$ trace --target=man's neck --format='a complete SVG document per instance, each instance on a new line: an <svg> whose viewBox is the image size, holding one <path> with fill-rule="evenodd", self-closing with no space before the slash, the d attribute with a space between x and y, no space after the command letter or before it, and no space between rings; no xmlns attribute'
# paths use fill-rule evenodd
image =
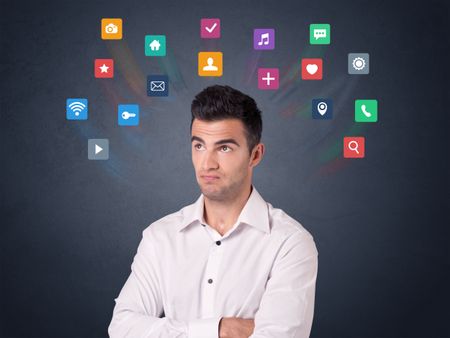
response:
<svg viewBox="0 0 450 338"><path fill-rule="evenodd" d="M250 195L252 191L252 186L250 185L234 198L228 201L217 201L211 200L205 197L204 202L204 218L207 223L223 236L229 229L231 229L236 222Z"/></svg>

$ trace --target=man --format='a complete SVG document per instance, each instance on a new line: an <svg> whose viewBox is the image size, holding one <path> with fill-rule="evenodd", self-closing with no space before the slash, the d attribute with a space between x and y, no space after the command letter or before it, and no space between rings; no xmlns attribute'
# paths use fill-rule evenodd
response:
<svg viewBox="0 0 450 338"><path fill-rule="evenodd" d="M317 251L312 236L296 221L281 210L264 201L252 184L253 170L263 158L265 147L260 141L262 128L261 113L252 98L230 87L216 85L205 89L197 95L192 104L191 137L192 159L198 184L202 193L196 202L155 222L143 231L143 237L133 261L130 275L117 299L108 331L112 338L118 337L239 338L250 337L301 338L309 336L312 325L317 267Z"/></svg>

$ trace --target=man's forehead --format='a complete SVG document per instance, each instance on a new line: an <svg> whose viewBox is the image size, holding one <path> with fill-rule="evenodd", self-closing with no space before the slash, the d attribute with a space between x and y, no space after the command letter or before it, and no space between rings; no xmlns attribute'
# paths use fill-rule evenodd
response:
<svg viewBox="0 0 450 338"><path fill-rule="evenodd" d="M213 138L238 138L245 137L244 132L244 127L242 122L238 119L226 119L215 121L207 121L195 119L192 125L192 136L208 137Z"/></svg>

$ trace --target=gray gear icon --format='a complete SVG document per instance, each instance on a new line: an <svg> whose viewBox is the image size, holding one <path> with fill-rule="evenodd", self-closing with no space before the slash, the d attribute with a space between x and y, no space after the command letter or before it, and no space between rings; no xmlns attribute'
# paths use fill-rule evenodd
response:
<svg viewBox="0 0 450 338"><path fill-rule="evenodd" d="M366 64L364 59L360 57L357 57L353 59L352 64L353 68L359 71L360 70L364 69L365 65Z"/></svg>

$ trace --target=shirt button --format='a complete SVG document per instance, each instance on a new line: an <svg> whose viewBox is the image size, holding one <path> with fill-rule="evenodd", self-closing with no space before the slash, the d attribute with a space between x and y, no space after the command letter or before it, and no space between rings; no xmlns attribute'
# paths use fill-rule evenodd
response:
<svg viewBox="0 0 450 338"><path fill-rule="evenodd" d="M221 241L216 241L216 245L220 246L221 245Z"/></svg>
<svg viewBox="0 0 450 338"><path fill-rule="evenodd" d="M208 283L211 284L213 283L213 280L212 279L208 279Z"/></svg>
<svg viewBox="0 0 450 338"><path fill-rule="evenodd" d="M207 225L203 224L201 225L204 227Z"/></svg>

